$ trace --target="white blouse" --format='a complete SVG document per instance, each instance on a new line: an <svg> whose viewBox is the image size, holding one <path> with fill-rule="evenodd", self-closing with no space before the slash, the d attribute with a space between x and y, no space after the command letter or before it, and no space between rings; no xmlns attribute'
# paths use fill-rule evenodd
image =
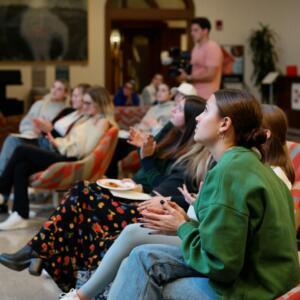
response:
<svg viewBox="0 0 300 300"><path fill-rule="evenodd" d="M70 157L74 157L81 158L91 153L98 143L100 138L101 138L108 128L104 125L106 120L102 115L98 115L89 118L83 122L79 122L72 128L68 134L64 137L55 138L55 143L56 141L58 151L63 155Z"/></svg>
<svg viewBox="0 0 300 300"><path fill-rule="evenodd" d="M78 111L73 111L75 112L70 113L56 121L54 125L54 129L58 132L61 137L65 136L67 131L71 125L75 122L82 116Z"/></svg>

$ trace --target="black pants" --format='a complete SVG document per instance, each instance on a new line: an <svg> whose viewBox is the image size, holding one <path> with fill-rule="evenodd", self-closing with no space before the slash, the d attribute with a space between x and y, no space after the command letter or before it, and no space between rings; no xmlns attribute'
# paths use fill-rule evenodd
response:
<svg viewBox="0 0 300 300"><path fill-rule="evenodd" d="M61 161L71 161L76 159L74 158L69 158L55 152L44 150L32 145L22 145L17 147L7 165L0 179L0 193L5 194L9 193L14 186L14 200L13 211L17 211L22 218L28 218L29 214L29 200L27 190L29 183L29 176L37 172L44 170L52 164Z"/></svg>
<svg viewBox="0 0 300 300"><path fill-rule="evenodd" d="M112 160L106 172L106 176L109 178L118 178L118 162L124 158L132 151L137 149L136 147L128 143L126 139L119 138L117 144Z"/></svg>

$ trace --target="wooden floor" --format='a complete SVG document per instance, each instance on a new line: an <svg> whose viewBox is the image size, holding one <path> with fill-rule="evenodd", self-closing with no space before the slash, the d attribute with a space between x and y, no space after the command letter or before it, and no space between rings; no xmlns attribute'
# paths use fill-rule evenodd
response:
<svg viewBox="0 0 300 300"><path fill-rule="evenodd" d="M39 277L31 276L26 269L21 272L17 272L4 267L5 266L0 265L0 300L53 300L58 299L58 296L61 292L54 282L44 274ZM26 244L27 241L35 234L46 217L39 216L33 221L31 221L31 227L27 229L18 230L7 232L0 232L0 253L5 252L14 252ZM7 217L4 215L0 215L0 219L1 221Z"/></svg>

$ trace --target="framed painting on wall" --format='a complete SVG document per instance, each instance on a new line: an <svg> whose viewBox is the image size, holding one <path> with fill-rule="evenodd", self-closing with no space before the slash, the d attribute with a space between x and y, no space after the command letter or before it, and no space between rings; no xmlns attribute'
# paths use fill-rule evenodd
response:
<svg viewBox="0 0 300 300"><path fill-rule="evenodd" d="M0 62L31 62L38 61L53 62L66 61L83 63L87 61L88 57L88 31L87 0L42 0L1 0L0 5Z"/></svg>

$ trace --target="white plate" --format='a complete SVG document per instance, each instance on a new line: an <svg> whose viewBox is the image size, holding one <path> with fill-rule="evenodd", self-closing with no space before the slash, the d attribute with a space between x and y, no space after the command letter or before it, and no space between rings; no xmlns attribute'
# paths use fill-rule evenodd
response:
<svg viewBox="0 0 300 300"><path fill-rule="evenodd" d="M116 179L99 179L98 181L97 179L97 184L102 187L105 188L112 190L124 191L128 191L136 188L136 184L134 182L128 181L124 181Z"/></svg>
<svg viewBox="0 0 300 300"><path fill-rule="evenodd" d="M149 194L133 191L118 191L112 190L111 192L113 196L126 199L128 200L143 201L151 199L151 197Z"/></svg>

